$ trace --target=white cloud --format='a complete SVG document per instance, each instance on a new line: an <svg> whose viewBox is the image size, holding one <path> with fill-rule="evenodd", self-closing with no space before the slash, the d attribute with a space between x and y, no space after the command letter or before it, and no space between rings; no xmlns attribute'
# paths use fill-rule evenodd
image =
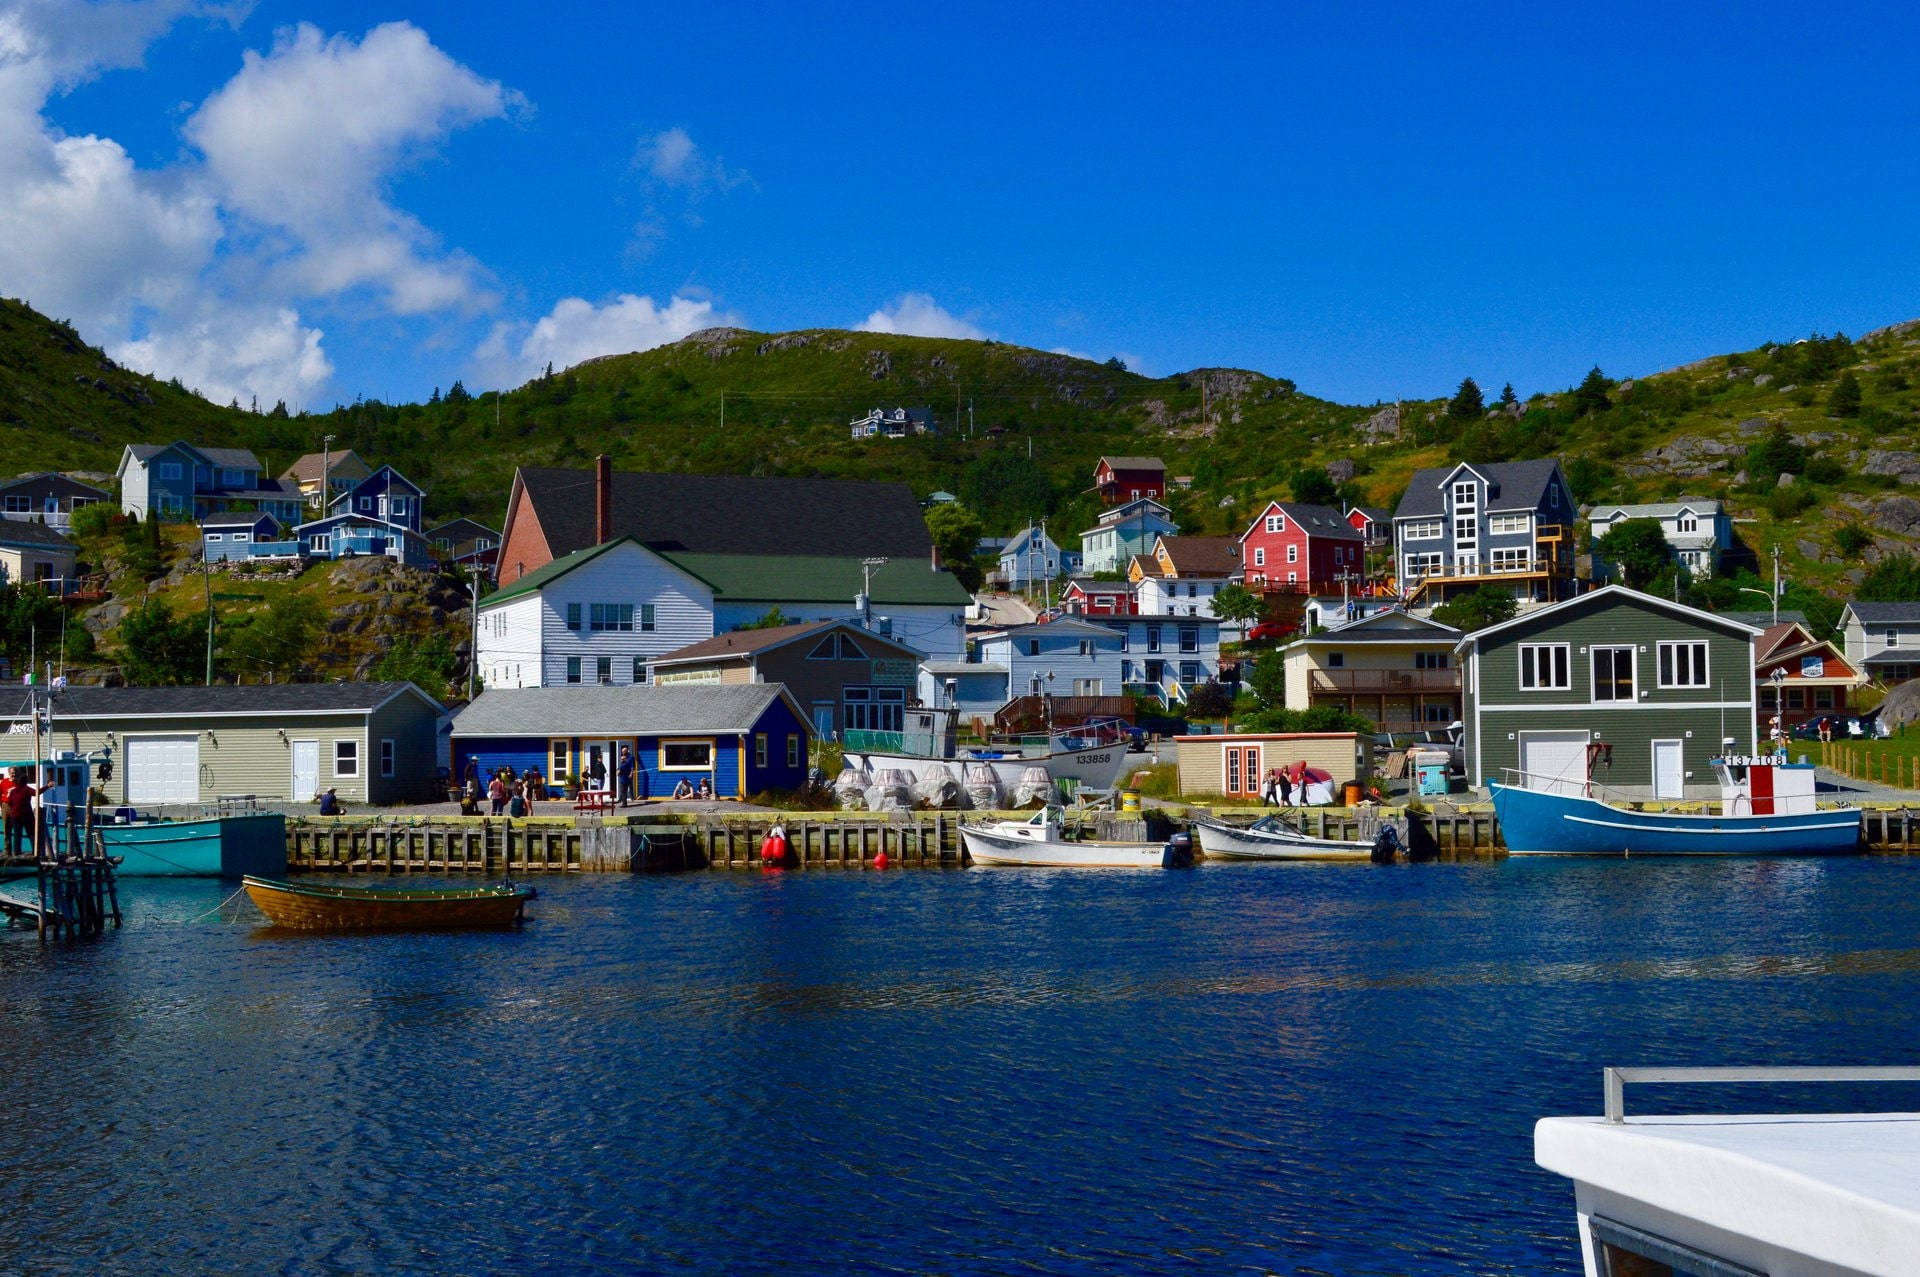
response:
<svg viewBox="0 0 1920 1277"><path fill-rule="evenodd" d="M332 375L334 369L321 347L323 332L302 325L296 312L286 307L237 307L221 304L190 319L175 317L165 330L111 347L109 353L126 366L162 377L173 377L217 404L236 400L247 405L255 395L267 406L280 399L292 405L307 404Z"/></svg>
<svg viewBox="0 0 1920 1277"><path fill-rule="evenodd" d="M333 295L364 286L382 294L389 308L400 315L489 304L479 265L462 254L441 251L426 227L384 199L385 183L461 126L504 116L522 103L517 95L457 64L409 22L377 26L357 43L344 36L325 37L308 23L280 32L270 53L247 52L240 73L205 101L186 125L186 136L202 153L225 206L261 229L280 284L292 293Z"/></svg>
<svg viewBox="0 0 1920 1277"><path fill-rule="evenodd" d="M549 362L558 370L598 356L642 351L675 341L703 328L739 325L738 317L716 309L710 300L677 295L661 306L648 297L624 294L601 307L576 297L561 300L546 316L532 324L499 323L476 351L475 362L484 385L512 387L540 374Z"/></svg>
<svg viewBox="0 0 1920 1277"><path fill-rule="evenodd" d="M854 330L880 333L979 340L988 335L973 323L955 316L938 305L929 294L909 292L899 297L890 307L874 311Z"/></svg>
<svg viewBox="0 0 1920 1277"><path fill-rule="evenodd" d="M643 135L636 148L634 163L662 184L696 193L712 188L724 191L752 183L751 175L744 170L729 169L721 157L707 155L683 128L676 126L655 134Z"/></svg>

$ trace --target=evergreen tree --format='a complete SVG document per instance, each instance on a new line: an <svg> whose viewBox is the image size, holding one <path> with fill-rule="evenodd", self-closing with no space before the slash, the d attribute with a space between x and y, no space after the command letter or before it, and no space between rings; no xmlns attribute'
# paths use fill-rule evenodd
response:
<svg viewBox="0 0 1920 1277"><path fill-rule="evenodd" d="M284 420L288 418L290 414L286 404L284 400L278 400L269 414L269 418Z"/></svg>
<svg viewBox="0 0 1920 1277"><path fill-rule="evenodd" d="M1446 416L1458 420L1476 419L1484 415L1485 409L1482 391L1472 377L1464 378L1446 408Z"/></svg>
<svg viewBox="0 0 1920 1277"><path fill-rule="evenodd" d="M151 594L141 606L128 612L117 630L123 652L122 670L129 686L171 686L197 682L204 676L205 656L204 618L174 618L164 601Z"/></svg>
<svg viewBox="0 0 1920 1277"><path fill-rule="evenodd" d="M449 389L445 397L447 403L455 405L463 405L469 403L473 397L465 388L462 381L456 380Z"/></svg>
<svg viewBox="0 0 1920 1277"><path fill-rule="evenodd" d="M1606 377L1596 364L1589 372L1572 396L1576 416L1584 416L1607 410L1613 405L1608 393L1616 383Z"/></svg>
<svg viewBox="0 0 1920 1277"><path fill-rule="evenodd" d="M1518 402L1517 395L1511 383L1507 382L1503 386L1499 399L1500 406L1509 408L1515 406Z"/></svg>
<svg viewBox="0 0 1920 1277"><path fill-rule="evenodd" d="M1850 370L1841 374L1828 398L1827 411L1829 416L1840 418L1857 417L1861 410L1861 387L1855 374Z"/></svg>
<svg viewBox="0 0 1920 1277"><path fill-rule="evenodd" d="M958 502L938 505L927 511L925 521L941 562L969 592L977 591L984 582L984 576L974 555L984 531L979 517Z"/></svg>

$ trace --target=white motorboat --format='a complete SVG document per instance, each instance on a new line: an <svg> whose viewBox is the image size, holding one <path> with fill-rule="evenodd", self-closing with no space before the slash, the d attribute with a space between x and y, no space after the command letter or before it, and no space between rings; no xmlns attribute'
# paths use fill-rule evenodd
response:
<svg viewBox="0 0 1920 1277"><path fill-rule="evenodd" d="M1626 1116L1623 1090L1627 1082L1775 1083L1920 1081L1920 1067L1855 1068L1646 1068L1605 1070L1605 1116L1542 1118L1535 1127L1535 1159L1541 1167L1573 1179L1581 1248L1587 1277L1619 1277L1626 1274L1807 1275L1911 1274L1920 1271L1920 1113L1801 1113L1754 1115Z"/></svg>
<svg viewBox="0 0 1920 1277"><path fill-rule="evenodd" d="M1392 860L1399 849L1399 838L1392 826L1383 824L1372 841L1352 841L1311 836L1280 816L1267 816L1244 828L1205 818L1196 818L1193 822L1203 854L1209 858L1260 860Z"/></svg>
<svg viewBox="0 0 1920 1277"><path fill-rule="evenodd" d="M1191 837L1182 833L1163 843L1144 843L1071 840L1065 837L1062 808L1046 807L1026 821L1007 821L960 825L960 832L966 851L974 864L1064 867L1185 867L1193 862Z"/></svg>

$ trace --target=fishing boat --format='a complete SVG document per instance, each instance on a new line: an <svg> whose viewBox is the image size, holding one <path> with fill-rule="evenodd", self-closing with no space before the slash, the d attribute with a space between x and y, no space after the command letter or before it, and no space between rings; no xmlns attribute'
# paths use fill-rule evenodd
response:
<svg viewBox="0 0 1920 1277"><path fill-rule="evenodd" d="M1064 814L1061 808L1048 806L1026 821L1005 821L959 826L965 850L975 864L1059 867L1104 867L1179 868L1193 864L1191 836L1181 832L1162 844L1068 839L1064 832Z"/></svg>
<svg viewBox="0 0 1920 1277"><path fill-rule="evenodd" d="M119 873L125 876L158 877L269 877L286 872L285 816L279 813L250 812L207 816L199 819L142 821L96 824L95 829L108 855L120 858Z"/></svg>
<svg viewBox="0 0 1920 1277"><path fill-rule="evenodd" d="M1570 793L1566 781L1537 786L1488 781L1502 837L1510 854L1653 855L1768 855L1841 853L1857 848L1861 831L1859 808L1842 805L1823 807L1816 803L1813 764L1787 762L1777 755L1720 757L1711 761L1721 789L1718 812L1654 811L1592 796L1592 781Z"/></svg>
<svg viewBox="0 0 1920 1277"><path fill-rule="evenodd" d="M1244 828L1208 818L1195 818L1193 823L1202 851L1207 858L1254 860L1273 860L1392 861L1401 843L1392 826L1383 824L1372 841L1351 841L1310 836L1281 816L1269 815Z"/></svg>
<svg viewBox="0 0 1920 1277"><path fill-rule="evenodd" d="M1620 1277L1624 1274L1712 1274L1718 1277L1758 1277L1762 1274L1914 1274L1920 1251L1920 1112L1793 1113L1627 1116L1624 1095L1626 1083L1859 1083L1920 1081L1920 1068L1875 1067L1604 1069L1604 1116L1542 1118L1534 1129L1535 1162L1573 1181L1579 1240L1587 1277Z"/></svg>
<svg viewBox="0 0 1920 1277"><path fill-rule="evenodd" d="M504 883L473 887L427 888L379 888L302 884L248 875L242 881L248 896L274 926L311 930L409 930L509 926L522 921L525 902L535 894L533 888Z"/></svg>
<svg viewBox="0 0 1920 1277"><path fill-rule="evenodd" d="M1073 790L1108 791L1115 787L1127 764L1130 738L1121 720L1099 720L1046 733L999 739L979 747L955 745L955 710L916 706L905 709L901 732L848 729L843 735L843 765L873 775L896 769L923 780L930 769L939 769L964 786L970 764L989 766L1003 792L1012 793L1028 768L1042 766L1053 781Z"/></svg>

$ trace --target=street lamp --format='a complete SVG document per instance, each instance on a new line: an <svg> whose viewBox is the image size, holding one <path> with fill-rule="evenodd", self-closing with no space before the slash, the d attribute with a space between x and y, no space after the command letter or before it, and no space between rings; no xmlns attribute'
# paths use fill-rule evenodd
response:
<svg viewBox="0 0 1920 1277"><path fill-rule="evenodd" d="M1777 624L1779 618L1778 593L1754 587L1736 587L1742 592L1758 593L1770 598L1773 624Z"/></svg>

